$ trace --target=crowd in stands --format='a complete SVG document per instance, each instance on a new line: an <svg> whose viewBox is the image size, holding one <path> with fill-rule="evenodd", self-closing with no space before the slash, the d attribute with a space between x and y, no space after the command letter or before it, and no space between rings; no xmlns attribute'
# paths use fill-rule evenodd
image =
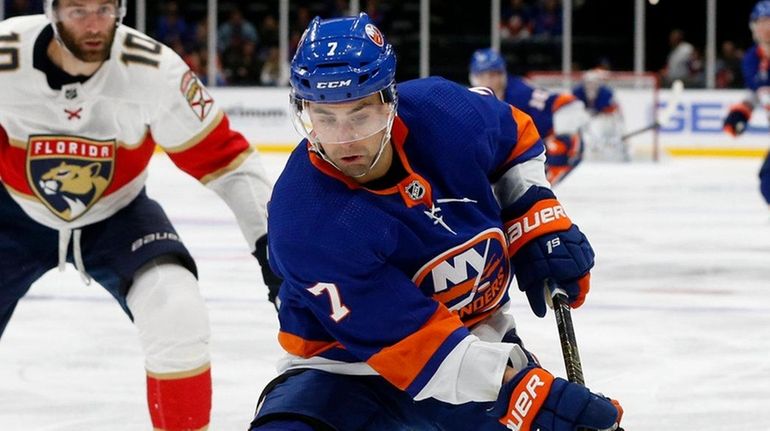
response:
<svg viewBox="0 0 770 431"><path fill-rule="evenodd" d="M220 21L217 31L217 85L254 86L286 85L287 81L280 74L279 29L276 11L268 9L258 14L239 8L240 2L222 1L220 5ZM148 34L175 50L204 81L207 76L208 52L208 30L204 1L196 14L186 9L194 2L178 0L162 0L150 16L158 17L147 21ZM501 10L501 35L503 39L514 41L562 36L562 0L503 0ZM664 86L679 78L689 88L701 88L705 86L705 62L702 49L688 42L683 31L674 28L669 35L670 50L666 65L659 71ZM289 38L291 57L304 29L316 14L326 18L347 15L349 10L349 0L293 0L290 15ZM744 51L731 40L725 40L721 44L718 54L715 80L717 88L743 88L741 61ZM41 13L43 0L4 0L6 17ZM360 6L384 32L390 33L389 21L379 0L360 0Z"/></svg>

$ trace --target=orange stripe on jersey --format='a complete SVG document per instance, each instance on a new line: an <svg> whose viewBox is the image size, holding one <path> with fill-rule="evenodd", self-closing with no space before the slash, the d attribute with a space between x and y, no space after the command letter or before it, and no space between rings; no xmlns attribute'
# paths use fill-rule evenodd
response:
<svg viewBox="0 0 770 431"><path fill-rule="evenodd" d="M232 163L240 156L253 150L241 134L230 129L228 120L226 116L222 116L218 124L198 142L191 146L186 146L182 149L177 148L166 150L169 156L178 167L200 181L206 178L212 179L224 170L233 169Z"/></svg>
<svg viewBox="0 0 770 431"><path fill-rule="evenodd" d="M517 143L510 155L508 157L505 163L507 163L517 158L535 145L540 140L540 136L532 119L528 114L512 106L511 105L512 115L517 125L518 130Z"/></svg>
<svg viewBox="0 0 770 431"><path fill-rule="evenodd" d="M557 96L555 100L552 108L552 112L555 112L563 106L576 100L576 98L574 95L566 93L562 93Z"/></svg>
<svg viewBox="0 0 770 431"><path fill-rule="evenodd" d="M298 336L280 330L278 337L279 344L284 348L284 350L293 355L305 358L309 358L320 354L335 347L341 347L340 343L336 341L317 341L307 340Z"/></svg>
<svg viewBox="0 0 770 431"><path fill-rule="evenodd" d="M401 390L405 390L414 380L446 339L455 331L463 326L462 322L444 306L439 306L434 314L422 328L392 346L383 349L376 354L370 357L367 363L386 379Z"/></svg>
<svg viewBox="0 0 770 431"><path fill-rule="evenodd" d="M533 239L542 235L553 232L563 231L569 229L572 223L560 203L555 199L545 199L538 202L524 215L505 224L506 234L508 239L509 249L509 255L513 257L519 249Z"/></svg>

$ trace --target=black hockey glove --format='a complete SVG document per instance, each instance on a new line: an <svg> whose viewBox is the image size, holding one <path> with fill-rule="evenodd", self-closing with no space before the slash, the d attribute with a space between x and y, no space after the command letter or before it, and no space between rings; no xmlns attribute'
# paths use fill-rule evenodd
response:
<svg viewBox="0 0 770 431"><path fill-rule="evenodd" d="M260 264L264 283L268 288L268 299L275 307L277 312L278 308L277 298L282 279L274 273L270 267L268 258L267 237L267 233L259 238L256 242L255 250L253 254Z"/></svg>

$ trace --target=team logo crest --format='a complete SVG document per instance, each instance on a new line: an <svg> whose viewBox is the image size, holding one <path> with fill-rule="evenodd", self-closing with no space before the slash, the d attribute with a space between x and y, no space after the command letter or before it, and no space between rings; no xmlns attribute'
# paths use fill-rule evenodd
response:
<svg viewBox="0 0 770 431"><path fill-rule="evenodd" d="M414 180L408 184L405 188L405 192L408 197L415 201L419 201L424 197L426 192L426 188L419 180Z"/></svg>
<svg viewBox="0 0 770 431"><path fill-rule="evenodd" d="M511 270L507 252L506 241L502 231L496 228L490 228L464 243L444 252L423 266L412 279L423 292L430 295L456 313L466 322L487 311L494 309L505 297L511 278Z"/></svg>
<svg viewBox="0 0 770 431"><path fill-rule="evenodd" d="M383 48L384 44L384 37L380 31L377 27L371 24L366 24L365 31L370 40L378 46Z"/></svg>
<svg viewBox="0 0 770 431"><path fill-rule="evenodd" d="M115 164L115 140L98 141L72 136L55 136L39 135L30 137L27 153L27 179L31 188L37 196L56 216L66 221L72 221L83 215L93 204L99 200L112 180Z"/></svg>
<svg viewBox="0 0 770 431"><path fill-rule="evenodd" d="M181 81L180 90L187 101L190 107L198 118L202 121L207 117L213 106L213 99L193 71L187 71L183 76Z"/></svg>

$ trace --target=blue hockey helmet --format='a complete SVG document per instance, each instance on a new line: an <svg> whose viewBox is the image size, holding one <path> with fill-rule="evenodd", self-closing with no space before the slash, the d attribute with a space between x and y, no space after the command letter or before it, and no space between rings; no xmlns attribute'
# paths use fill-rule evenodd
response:
<svg viewBox="0 0 770 431"><path fill-rule="evenodd" d="M293 88L293 97L300 100L323 103L348 101L362 98L391 87L395 78L396 58L392 46L386 42L382 33L372 22L366 13L360 13L359 16L325 20L315 17L311 22L300 40L296 53L291 63L290 82Z"/></svg>
<svg viewBox="0 0 770 431"><path fill-rule="evenodd" d="M506 72L506 63L502 56L495 50L490 48L476 50L472 55L469 69L471 74L475 74L490 71L499 71Z"/></svg>
<svg viewBox="0 0 770 431"><path fill-rule="evenodd" d="M753 23L761 18L766 18L770 17L770 0L764 0L758 2L754 7L751 12L749 22Z"/></svg>

